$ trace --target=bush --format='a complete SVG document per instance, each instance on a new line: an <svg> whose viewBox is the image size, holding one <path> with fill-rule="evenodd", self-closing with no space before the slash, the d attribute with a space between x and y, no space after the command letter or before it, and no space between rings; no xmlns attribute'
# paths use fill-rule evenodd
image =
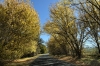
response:
<svg viewBox="0 0 100 66"><path fill-rule="evenodd" d="M42 54L47 53L47 47L45 45L41 44L40 45L40 53Z"/></svg>

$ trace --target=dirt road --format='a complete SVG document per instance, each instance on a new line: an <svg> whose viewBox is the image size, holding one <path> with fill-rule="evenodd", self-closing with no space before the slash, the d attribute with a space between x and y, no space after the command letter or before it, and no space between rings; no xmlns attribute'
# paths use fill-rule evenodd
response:
<svg viewBox="0 0 100 66"><path fill-rule="evenodd" d="M76 66L70 63L65 62L57 59L53 58L47 54L43 55L42 55L29 64L29 66Z"/></svg>

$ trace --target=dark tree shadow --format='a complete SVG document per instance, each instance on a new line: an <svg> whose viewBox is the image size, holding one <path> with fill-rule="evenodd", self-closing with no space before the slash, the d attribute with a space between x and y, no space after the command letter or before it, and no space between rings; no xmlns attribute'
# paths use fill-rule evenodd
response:
<svg viewBox="0 0 100 66"><path fill-rule="evenodd" d="M4 66L5 63L1 61L0 62L0 66Z"/></svg>
<svg viewBox="0 0 100 66"><path fill-rule="evenodd" d="M76 66L70 63L59 60L55 58L53 58L48 55L43 55L39 57L29 64L29 66Z"/></svg>

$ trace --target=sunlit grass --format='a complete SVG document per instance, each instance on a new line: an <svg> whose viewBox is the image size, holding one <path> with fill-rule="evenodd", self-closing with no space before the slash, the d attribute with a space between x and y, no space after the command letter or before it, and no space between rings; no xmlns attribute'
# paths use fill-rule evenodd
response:
<svg viewBox="0 0 100 66"><path fill-rule="evenodd" d="M81 59L73 58L70 56L58 56L60 57L56 56L54 57L60 59L58 60L63 60L63 61L75 64L77 66L92 66L90 65L94 66L100 66L100 59L98 58L96 58L89 56L82 57ZM97 65L95 65L95 64L96 64Z"/></svg>

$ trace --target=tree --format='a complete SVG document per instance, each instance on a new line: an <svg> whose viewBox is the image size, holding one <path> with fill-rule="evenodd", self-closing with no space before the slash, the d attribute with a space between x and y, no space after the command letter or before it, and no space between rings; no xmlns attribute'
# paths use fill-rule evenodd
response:
<svg viewBox="0 0 100 66"><path fill-rule="evenodd" d="M40 45L40 53L42 54L47 53L47 47L45 45L41 44Z"/></svg>
<svg viewBox="0 0 100 66"><path fill-rule="evenodd" d="M93 41L96 43L98 50L99 55L100 53L100 40L99 42L100 36L100 6L99 8L100 4L100 1L94 0L90 1L90 0L85 1L88 2L86 4L80 3L81 4L79 10L82 11L80 15L81 15L79 20L83 22L85 25L88 32L92 37Z"/></svg>
<svg viewBox="0 0 100 66"><path fill-rule="evenodd" d="M58 36L51 36L49 41L47 42L48 50L51 55L68 55L70 53L68 52L70 49L71 48L66 45L66 41L62 36L62 39L60 35L60 37Z"/></svg>
<svg viewBox="0 0 100 66"><path fill-rule="evenodd" d="M0 5L0 18L1 16L0 21L0 59L12 59L21 58L23 55L28 54L34 52L36 52L37 44L37 42L39 38L40 28L38 15L36 11L35 12L34 8L31 7L30 4L24 1L14 0L5 0L3 4Z"/></svg>
<svg viewBox="0 0 100 66"><path fill-rule="evenodd" d="M51 7L50 12L50 17L51 19L45 24L44 29L44 30L52 36L57 40L58 40L56 36L59 36L61 39L62 37L67 41L64 41L64 45L65 44L64 46L70 46L71 47L71 51L73 54L74 55L79 57L77 58L81 58L82 54L82 51L83 45L86 39L86 35L88 35L84 32L86 31L82 25L78 24L77 23L75 19L75 17L73 13L74 13L72 9L69 7L70 3L71 2L68 2L64 0L65 1L59 2L53 6Z"/></svg>
<svg viewBox="0 0 100 66"><path fill-rule="evenodd" d="M38 53L42 54L47 53L47 48L44 44L43 45L44 41L41 37L38 42L38 49L37 47Z"/></svg>

